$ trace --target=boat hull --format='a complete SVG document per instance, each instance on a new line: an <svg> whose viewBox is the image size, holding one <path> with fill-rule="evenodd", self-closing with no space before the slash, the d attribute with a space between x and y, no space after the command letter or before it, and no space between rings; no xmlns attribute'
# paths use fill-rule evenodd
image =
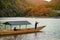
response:
<svg viewBox="0 0 60 40"><path fill-rule="evenodd" d="M5 30L7 31L0 30L0 35L9 35L20 34L24 34L29 33L38 32L46 26L39 26L41 27L37 27L37 29L33 28L21 29L17 29L16 31L12 30Z"/></svg>

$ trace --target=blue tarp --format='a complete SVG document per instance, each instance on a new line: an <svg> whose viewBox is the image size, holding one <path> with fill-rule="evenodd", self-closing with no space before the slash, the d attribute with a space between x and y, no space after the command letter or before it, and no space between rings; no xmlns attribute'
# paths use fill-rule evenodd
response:
<svg viewBox="0 0 60 40"><path fill-rule="evenodd" d="M7 21L9 22L5 22L4 24L9 25L23 25L32 24L30 22L26 21Z"/></svg>

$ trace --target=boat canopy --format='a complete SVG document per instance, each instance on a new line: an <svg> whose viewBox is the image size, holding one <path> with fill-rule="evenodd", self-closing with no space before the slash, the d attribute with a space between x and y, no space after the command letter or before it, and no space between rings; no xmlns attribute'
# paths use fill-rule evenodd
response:
<svg viewBox="0 0 60 40"><path fill-rule="evenodd" d="M26 21L9 21L2 24L9 25L25 25L32 24L30 22Z"/></svg>

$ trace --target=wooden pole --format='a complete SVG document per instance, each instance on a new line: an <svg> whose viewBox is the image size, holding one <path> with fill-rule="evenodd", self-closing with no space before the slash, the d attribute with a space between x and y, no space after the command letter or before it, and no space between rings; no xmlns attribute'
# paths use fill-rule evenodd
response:
<svg viewBox="0 0 60 40"><path fill-rule="evenodd" d="M10 27L10 31L12 29L12 25L10 25L9 29Z"/></svg>
<svg viewBox="0 0 60 40"><path fill-rule="evenodd" d="M27 23L26 25L26 30L27 28Z"/></svg>
<svg viewBox="0 0 60 40"><path fill-rule="evenodd" d="M20 30L21 29L21 25L19 25Z"/></svg>
<svg viewBox="0 0 60 40"><path fill-rule="evenodd" d="M5 26L5 31L6 29L6 24Z"/></svg>

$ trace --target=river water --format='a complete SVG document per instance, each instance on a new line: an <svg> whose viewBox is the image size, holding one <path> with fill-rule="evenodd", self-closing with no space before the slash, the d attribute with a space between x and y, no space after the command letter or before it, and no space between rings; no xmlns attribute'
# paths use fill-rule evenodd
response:
<svg viewBox="0 0 60 40"><path fill-rule="evenodd" d="M60 19L56 18L0 18L1 23L2 22L5 21L3 22L8 21L17 21L26 20L30 22L31 22L32 25L31 25L33 28L35 21L38 21L39 22L38 25L39 26L45 25L46 27L40 31L42 31L43 32L32 33L19 35L13 35L7 36L3 36L1 37L0 35L0 40L60 40Z"/></svg>

